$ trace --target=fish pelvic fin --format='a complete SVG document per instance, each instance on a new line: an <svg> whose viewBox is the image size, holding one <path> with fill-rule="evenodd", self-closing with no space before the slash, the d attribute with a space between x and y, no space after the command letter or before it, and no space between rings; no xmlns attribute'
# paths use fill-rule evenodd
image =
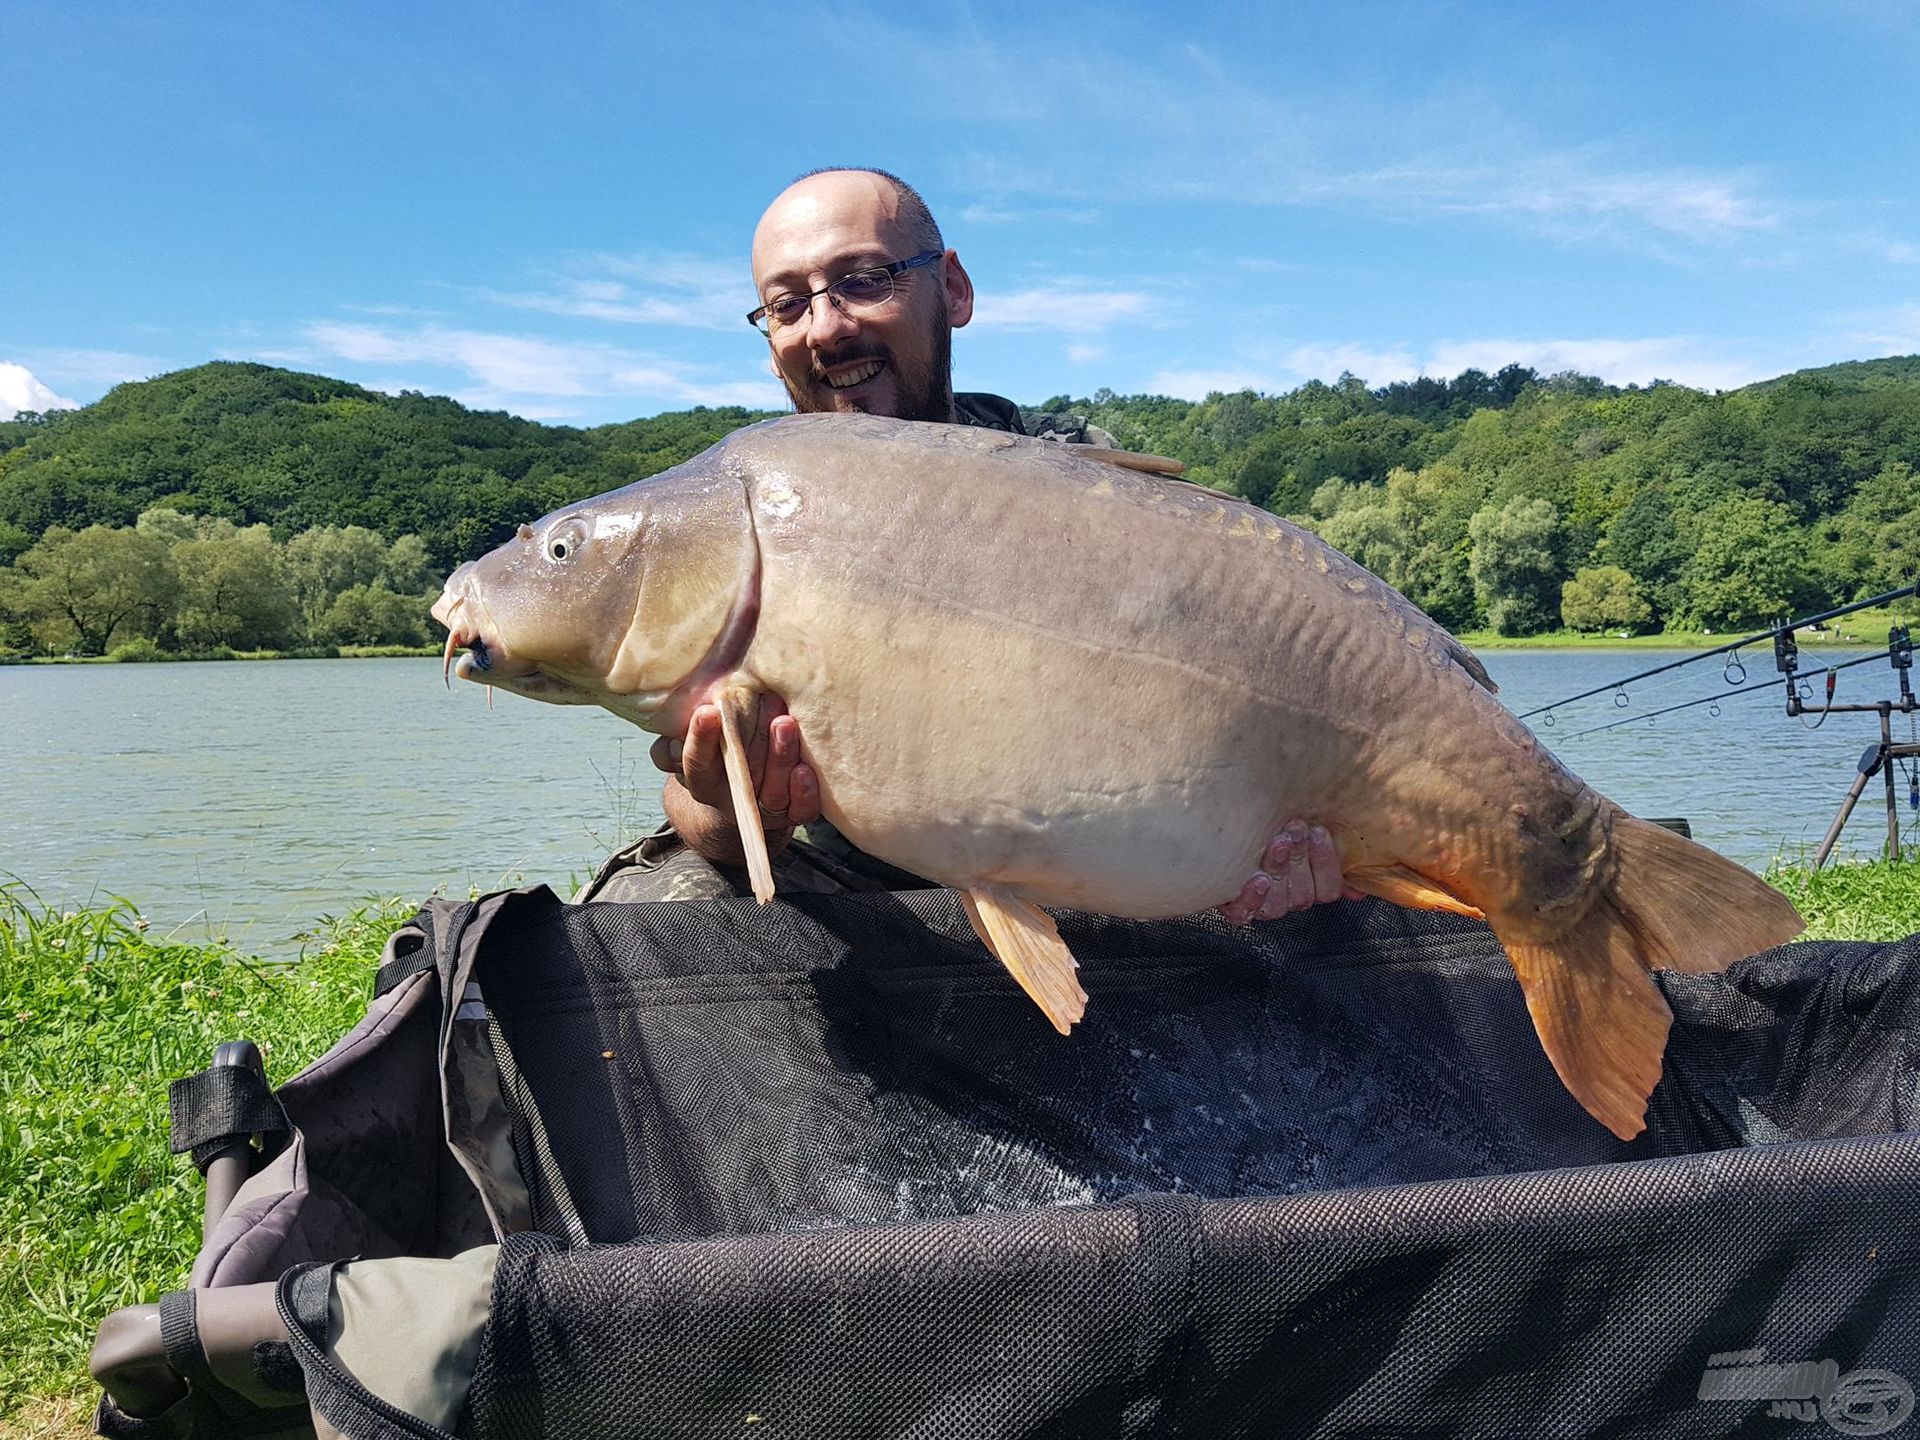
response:
<svg viewBox="0 0 1920 1440"><path fill-rule="evenodd" d="M757 902L764 905L776 894L771 864L743 730L754 722L759 695L745 686L731 686L716 696L721 719L724 758L728 783L751 886Z"/></svg>
<svg viewBox="0 0 1920 1440"><path fill-rule="evenodd" d="M1445 911L1473 918L1484 918L1482 911L1457 897L1409 867L1395 864L1363 867L1345 871L1342 877L1344 883L1359 891L1408 908Z"/></svg>
<svg viewBox="0 0 1920 1440"><path fill-rule="evenodd" d="M1660 1078L1671 1013L1649 971L1662 968L1702 973L1721 970L1743 957L1791 940L1805 924L1788 899L1744 868L1677 834L1616 811L1612 818L1611 846L1617 859L1616 871L1574 926L1548 941L1525 933L1525 923L1490 917L1510 956L1543 1047L1565 1086L1591 1114L1621 1139L1631 1139L1645 1128L1646 1101Z"/></svg>
<svg viewBox="0 0 1920 1440"><path fill-rule="evenodd" d="M1040 907L998 887L979 887L961 892L961 902L969 920L985 947L998 959L1063 1036L1084 1016L1088 998L1076 979L1077 963L1059 935L1052 919Z"/></svg>

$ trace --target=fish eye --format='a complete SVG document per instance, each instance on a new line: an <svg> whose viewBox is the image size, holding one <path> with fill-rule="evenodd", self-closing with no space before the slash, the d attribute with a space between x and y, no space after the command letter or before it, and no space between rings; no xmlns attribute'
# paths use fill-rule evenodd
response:
<svg viewBox="0 0 1920 1440"><path fill-rule="evenodd" d="M567 561L583 546L587 538L586 526L577 519L569 519L556 525L549 531L544 549L548 559L558 563Z"/></svg>

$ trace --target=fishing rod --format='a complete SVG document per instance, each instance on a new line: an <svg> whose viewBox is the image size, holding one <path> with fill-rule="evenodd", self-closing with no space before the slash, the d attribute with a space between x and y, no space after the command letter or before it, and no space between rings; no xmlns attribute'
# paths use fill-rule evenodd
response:
<svg viewBox="0 0 1920 1440"><path fill-rule="evenodd" d="M1920 595L1920 581L1870 598L1777 625L1737 640L1623 678L1536 708L1520 715L1522 720L1605 693L1624 696L1624 686L1718 655L1726 654L1797 629L1811 627L1860 610L1880 606L1910 595Z"/></svg>
<svg viewBox="0 0 1920 1440"><path fill-rule="evenodd" d="M1771 682L1748 684L1735 684L1731 694L1717 693L1682 702L1656 710L1623 718L1568 734L1561 738L1566 741L1624 726L1700 705L1711 705L1742 696L1763 695L1770 691ZM1804 682L1824 673L1828 675L1828 699L1832 697L1834 672L1885 659L1888 652L1883 649L1836 664L1798 672L1797 681ZM1872 707L1829 707L1825 709L1868 708ZM1804 697L1804 692L1796 691L1796 700Z"/></svg>

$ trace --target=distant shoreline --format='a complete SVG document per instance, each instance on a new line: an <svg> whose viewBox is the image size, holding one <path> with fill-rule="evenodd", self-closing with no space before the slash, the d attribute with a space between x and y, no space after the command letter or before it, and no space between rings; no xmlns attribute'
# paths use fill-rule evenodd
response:
<svg viewBox="0 0 1920 1440"><path fill-rule="evenodd" d="M1505 636L1492 631L1457 632L1455 637L1471 650L1571 650L1584 651L1711 650L1727 645L1741 636L1693 631L1673 631L1633 636L1562 631L1526 636ZM33 656L0 654L0 665L82 665L233 661L402 658L439 658L444 652L441 646L347 646L289 651L237 651L127 656ZM1851 617L1849 628L1816 632L1802 629L1797 633L1800 644L1832 649L1881 649L1887 642L1872 631L1898 618L1881 611L1877 619L1860 624L1861 616ZM1762 640L1748 642L1756 648L1767 643Z"/></svg>

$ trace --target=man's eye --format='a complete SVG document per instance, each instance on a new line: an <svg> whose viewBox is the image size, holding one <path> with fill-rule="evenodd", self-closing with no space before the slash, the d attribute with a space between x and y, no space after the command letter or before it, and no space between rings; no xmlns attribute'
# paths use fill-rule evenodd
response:
<svg viewBox="0 0 1920 1440"><path fill-rule="evenodd" d="M769 316L779 323L788 324L795 321L806 312L808 305L806 297L795 295L784 295L767 302L766 309Z"/></svg>
<svg viewBox="0 0 1920 1440"><path fill-rule="evenodd" d="M883 270L875 270L849 275L838 282L834 289L843 298L854 303L875 301L885 298L892 290L892 278Z"/></svg>

